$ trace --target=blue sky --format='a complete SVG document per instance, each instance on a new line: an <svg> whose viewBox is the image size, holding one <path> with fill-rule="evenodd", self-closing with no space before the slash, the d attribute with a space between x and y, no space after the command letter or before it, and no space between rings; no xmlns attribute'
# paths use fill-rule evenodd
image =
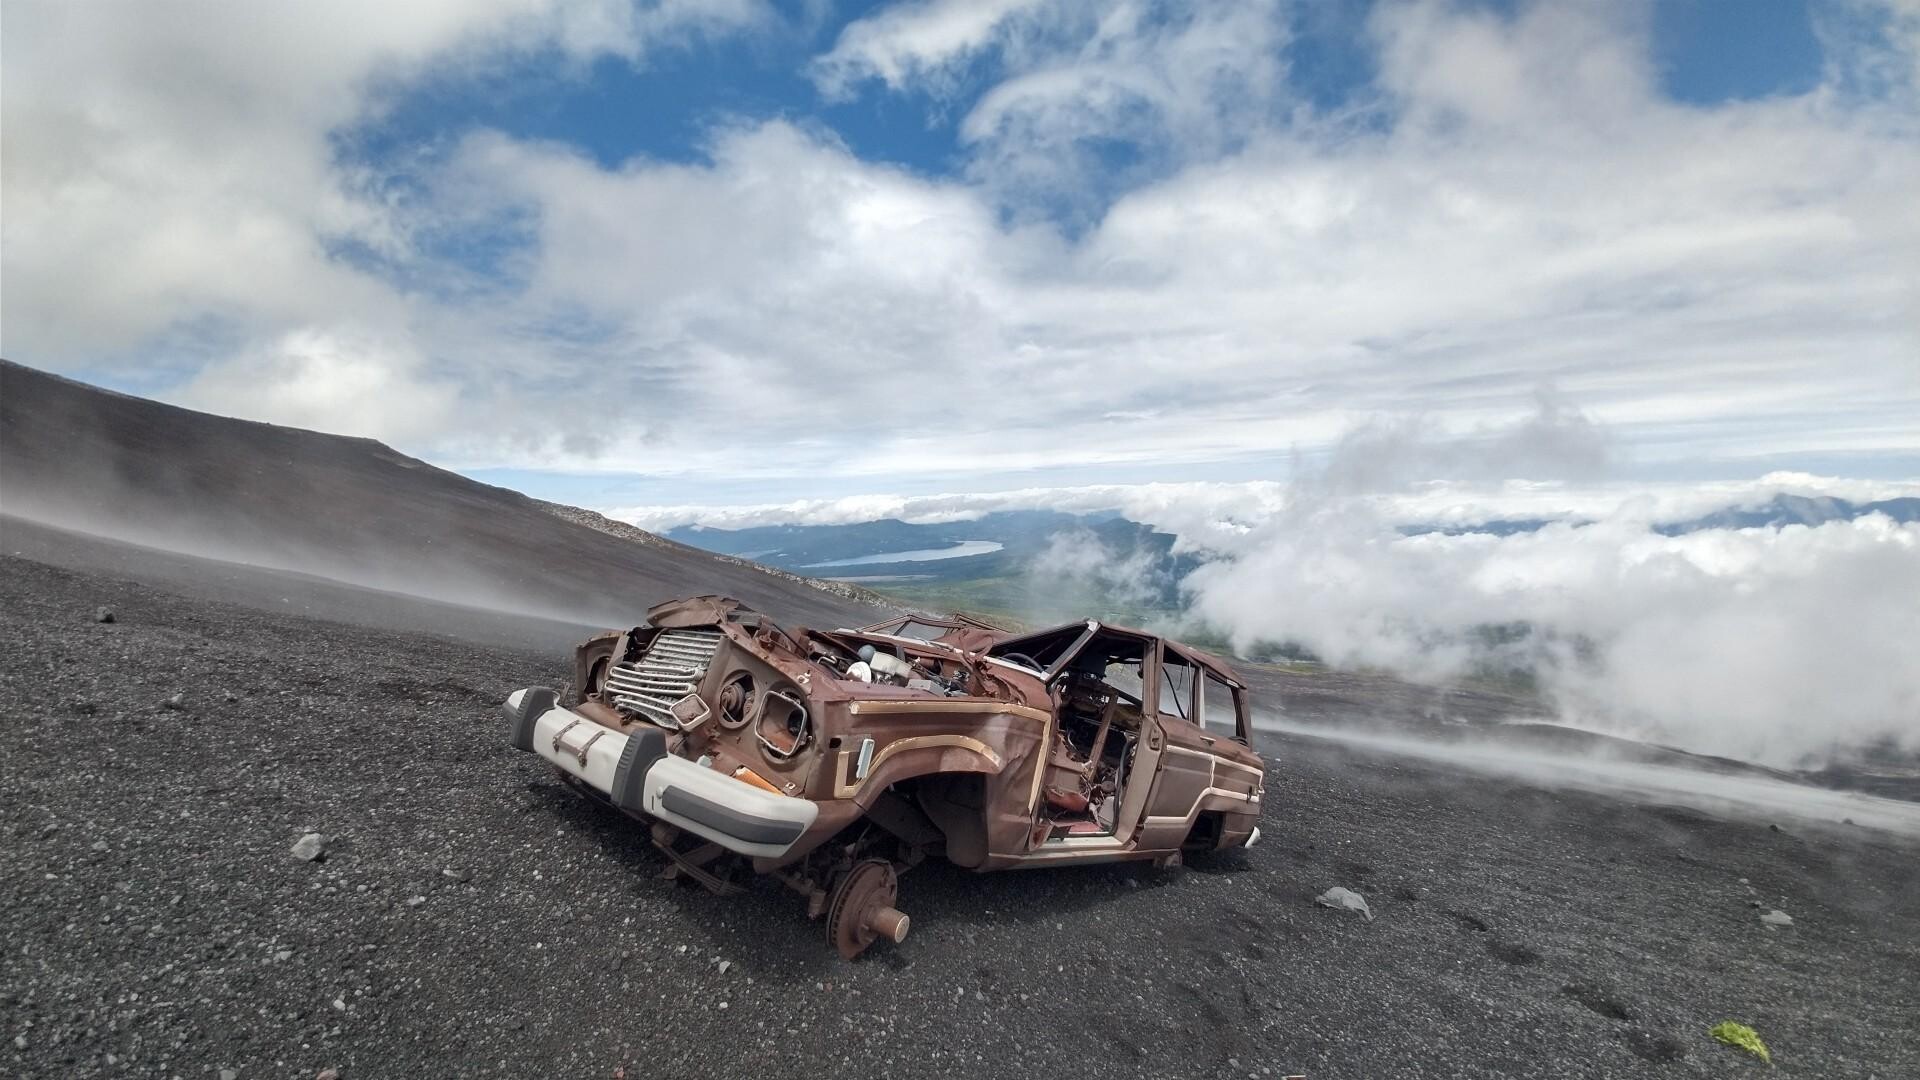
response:
<svg viewBox="0 0 1920 1080"><path fill-rule="evenodd" d="M213 411L375 437L480 478L602 508L1173 482L1282 480L1380 418L1416 418L1444 437L1472 441L1527 421L1547 398L1607 432L1609 481L1744 479L1781 469L1884 480L1920 475L1920 287L1914 280L1918 12L1898 2L1063 3L1046 0L779 5L595 2L564 5L427 4L400 21L375 3L303 11L212 3L197 22L134 5L19 4L5 37L6 187L4 350L11 359ZM1588 481L1548 454L1499 479Z"/></svg>
<svg viewBox="0 0 1920 1080"><path fill-rule="evenodd" d="M828 96L807 74L811 60L830 50L843 30L887 5L858 3L831 6L823 15L782 21L753 34L696 40L637 65L612 56L576 63L553 48L481 71L453 70L405 80L385 92L382 113L336 134L340 156L381 171L396 171L400 159L478 129L565 143L611 169L636 157L664 161L701 161L716 127L777 118L820 126L864 160L889 163L935 178L963 175L968 154L957 135L968 104L993 85L998 60L985 53L960 66L950 87L891 90L875 79L858 81L850 97ZM1677 101L1700 105L1807 92L1820 82L1824 55L1810 10L1804 0L1675 0L1650 7L1646 39L1664 92ZM1325 109L1374 108L1374 62L1364 39L1372 3L1353 1L1304 5L1288 13L1287 92ZM1122 143L1102 148L1122 172L1134 149ZM1515 4L1488 0L1486 10L1511 14ZM1074 208L1080 213L1098 213L1098 204Z"/></svg>

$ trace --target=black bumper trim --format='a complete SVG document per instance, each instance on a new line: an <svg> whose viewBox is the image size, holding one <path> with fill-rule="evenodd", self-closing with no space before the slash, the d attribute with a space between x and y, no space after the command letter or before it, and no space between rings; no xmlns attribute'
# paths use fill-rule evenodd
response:
<svg viewBox="0 0 1920 1080"><path fill-rule="evenodd" d="M542 687L532 687L525 690L518 708L509 703L503 703L502 709L510 721L510 744L514 749L527 752L533 752L533 732L538 719L557 705L558 696L555 691Z"/></svg>
<svg viewBox="0 0 1920 1080"><path fill-rule="evenodd" d="M644 783L645 775L655 762L667 755L665 732L654 728L645 728L631 732L615 771L609 795L615 805L622 809L637 813L645 811Z"/></svg>
<svg viewBox="0 0 1920 1080"><path fill-rule="evenodd" d="M805 832L806 826L799 822L761 817L709 800L699 795L668 784L661 794L662 809L746 843L777 845L791 844Z"/></svg>

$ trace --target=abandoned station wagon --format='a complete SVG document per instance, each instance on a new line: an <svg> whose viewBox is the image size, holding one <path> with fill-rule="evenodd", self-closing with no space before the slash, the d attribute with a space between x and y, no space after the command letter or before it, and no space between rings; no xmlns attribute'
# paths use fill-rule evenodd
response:
<svg viewBox="0 0 1920 1080"><path fill-rule="evenodd" d="M829 939L849 959L878 939L904 940L909 918L895 907L897 873L932 855L980 871L1128 860L1175 864L1186 854L1256 842L1265 769L1251 746L1247 689L1219 659L1148 633L1090 621L1014 636L966 619L902 618L857 630L784 629L733 599L705 596L655 606L642 627L595 636L578 648L569 700L544 687L518 690L506 702L513 746L550 760L572 786L650 824L652 840L670 857L669 875L690 877L717 893L736 889L754 873L773 876L808 898L808 917L826 916Z"/></svg>

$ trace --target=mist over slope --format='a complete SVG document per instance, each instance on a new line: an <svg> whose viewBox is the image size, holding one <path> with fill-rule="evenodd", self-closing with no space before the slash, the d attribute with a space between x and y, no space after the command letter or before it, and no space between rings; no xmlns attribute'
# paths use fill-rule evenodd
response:
<svg viewBox="0 0 1920 1080"><path fill-rule="evenodd" d="M1920 483L1773 473L1748 481L1634 483L1622 479L1610 432L1575 409L1543 395L1535 414L1508 426L1450 433L1417 416L1377 418L1354 427L1325 457L1296 462L1287 482L1155 484L861 499L737 508L637 507L616 513L659 524L697 517L701 546L860 543L914 544L972 536L999 519L1079 513L1173 542L1147 549L1082 530L1055 532L1047 548L920 564L911 573L940 576L942 593L1030 619L1036 613L1004 602L1009 592L1030 606L1063 583L1078 583L1072 596L1101 598L1090 610L1122 614L1253 656L1308 654L1348 670L1381 670L1431 685L1488 675L1539 691L1542 715L1586 729L1790 769L1886 759L1911 765L1920 741ZM886 512L885 530L844 519L863 510ZM929 590L926 584L888 581L879 588Z"/></svg>
<svg viewBox="0 0 1920 1080"><path fill-rule="evenodd" d="M1384 667L1414 678L1437 679L1486 668L1523 672L1538 683L1563 722L1731 758L1789 767L1920 748L1920 522L1906 520L1907 499L1858 507L1839 499L1783 501L1701 517L1678 526L1648 501L1629 498L1585 521L1557 521L1522 530L1413 532L1388 513L1382 494L1410 488L1421 462L1446 456L1426 432L1376 425L1345 441L1323 468L1299 476L1278 511L1242 527L1182 532L1183 541L1212 550L1216 557L1185 580L1192 615L1244 644L1281 637L1301 641L1332 663ZM1484 441L1502 449L1479 470L1486 481L1519 475L1564 480L1593 474L1605 436L1577 414L1542 406L1540 417Z"/></svg>
<svg viewBox="0 0 1920 1080"><path fill-rule="evenodd" d="M309 573L362 586L585 624L621 625L662 599L698 592L727 592L786 620L838 624L867 620L875 609L858 597L663 540L647 544L564 520L525 495L476 482L396 452L378 442L214 416L102 390L0 360L0 513L90 534L211 558Z"/></svg>

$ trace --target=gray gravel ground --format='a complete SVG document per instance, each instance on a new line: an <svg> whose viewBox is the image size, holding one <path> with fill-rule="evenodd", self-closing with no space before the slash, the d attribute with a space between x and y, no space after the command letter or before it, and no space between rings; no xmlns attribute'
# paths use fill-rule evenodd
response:
<svg viewBox="0 0 1920 1080"><path fill-rule="evenodd" d="M721 900L659 879L660 861L631 822L568 795L534 759L507 750L494 704L514 687L563 678L562 656L257 610L0 556L0 915L0 1071L23 1077L163 1076L366 1077L1183 1076L1466 1077L1920 1076L1920 848L1860 829L1819 833L1464 776L1404 759L1362 756L1312 739L1270 739L1266 842L1242 856L1183 871L1107 868L977 876L925 865L902 881L915 932L906 945L842 963L784 889ZM1723 1018L1753 1024L1774 1050L1771 1070L1707 1037ZM1364 894L1377 919L1315 906L1313 897L1336 884ZM309 830L329 838L323 861L300 861L289 850ZM1758 917L1775 907L1795 925L1771 930Z"/></svg>

